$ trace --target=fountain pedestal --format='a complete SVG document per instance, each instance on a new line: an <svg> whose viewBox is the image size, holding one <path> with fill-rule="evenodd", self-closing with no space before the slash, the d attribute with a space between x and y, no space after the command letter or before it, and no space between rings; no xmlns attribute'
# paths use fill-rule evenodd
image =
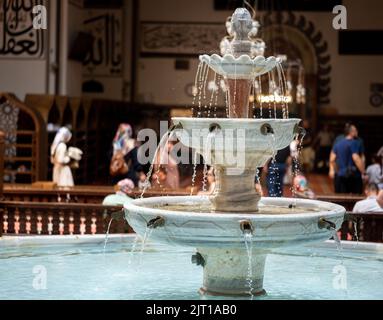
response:
<svg viewBox="0 0 383 320"><path fill-rule="evenodd" d="M249 257L246 249L203 248L199 248L198 251L204 259L204 265L203 286L200 291L202 294L215 295L237 296L254 295L262 295L266 293L263 287L264 270L266 258L266 254L261 252L253 252L251 259L251 266L249 263ZM251 269L251 274L249 274L249 266Z"/></svg>
<svg viewBox="0 0 383 320"><path fill-rule="evenodd" d="M216 166L215 168L216 184L215 189L210 199L214 210L220 212L258 212L258 203L261 197L261 195L255 190L255 179L257 168L247 168L229 169L222 166Z"/></svg>

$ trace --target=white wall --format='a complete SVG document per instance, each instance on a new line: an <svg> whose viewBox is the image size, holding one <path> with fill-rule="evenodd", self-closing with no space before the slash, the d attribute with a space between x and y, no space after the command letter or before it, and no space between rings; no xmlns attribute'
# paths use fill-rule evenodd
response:
<svg viewBox="0 0 383 320"><path fill-rule="evenodd" d="M14 93L19 98L23 100L26 94L31 92L40 93L46 93L46 60L39 61L31 60L0 60L0 91Z"/></svg>

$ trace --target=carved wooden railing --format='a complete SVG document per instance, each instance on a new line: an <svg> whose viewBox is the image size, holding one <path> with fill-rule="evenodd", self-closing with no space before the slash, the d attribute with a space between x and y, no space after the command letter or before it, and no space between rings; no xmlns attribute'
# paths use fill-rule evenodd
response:
<svg viewBox="0 0 383 320"><path fill-rule="evenodd" d="M100 204L108 194L113 194L114 190L112 186L77 186L69 190L57 189L46 189L34 187L30 185L17 185L5 184L4 189L4 194L5 200L10 201L52 202L73 203L95 203ZM351 211L357 201L364 199L362 196L352 195L345 195L339 194L337 195L318 195L316 200L326 201L338 204L344 206L346 210ZM144 197L162 196L164 194L172 196L186 196L190 195L190 191L185 189L181 189L164 193L162 190L148 190L144 195ZM141 190L136 190L129 196L136 198L141 196Z"/></svg>
<svg viewBox="0 0 383 320"><path fill-rule="evenodd" d="M105 234L112 215L113 214L122 210L122 208L117 206L104 206L96 204L72 203L48 203L5 201L0 201L0 235L66 235ZM342 240L355 240L371 242L383 242L383 213L348 213L347 216L349 220L344 222L341 228L338 232ZM110 233L124 233L133 232L126 222L115 220L111 225ZM353 220L357 222L357 236L356 234Z"/></svg>
<svg viewBox="0 0 383 320"><path fill-rule="evenodd" d="M348 240L368 242L374 242L383 243L383 213L350 213L346 215L352 220L345 221L339 231L340 237L343 240Z"/></svg>
<svg viewBox="0 0 383 320"><path fill-rule="evenodd" d="M116 206L104 206L95 204L53 203L21 202L3 201L0 204L0 235L33 235L86 235L105 234L107 230L112 214L121 211L123 208ZM132 232L132 229L123 221L115 221L111 225L110 233L125 233Z"/></svg>
<svg viewBox="0 0 383 320"><path fill-rule="evenodd" d="M67 190L58 188L50 189L37 188L31 185L11 184L5 184L4 189L4 194L5 200L10 201L46 202L77 203L91 203L100 204L107 195L115 193L113 186L76 186ZM166 195L175 196L190 195L190 191L183 190L171 191L165 193L161 190L148 190L144 195L144 197L149 197ZM138 190L133 190L133 193L129 195L134 198L137 198L141 196L142 191Z"/></svg>

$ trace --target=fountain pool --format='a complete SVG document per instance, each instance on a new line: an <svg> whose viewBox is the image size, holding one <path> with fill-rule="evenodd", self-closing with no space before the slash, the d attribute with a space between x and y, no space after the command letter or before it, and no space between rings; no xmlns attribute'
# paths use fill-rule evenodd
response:
<svg viewBox="0 0 383 320"><path fill-rule="evenodd" d="M202 269L189 262L194 250L190 248L183 248L149 243L143 253L140 264L139 252L134 255L130 264L130 251L135 236L124 237L111 235L104 255L103 250L104 236L82 237L45 237L22 238L6 237L0 241L0 299L10 300L15 299L77 299L81 300L92 299L102 299L163 300L167 299L194 300L236 298L226 297L200 296L196 290L202 278ZM274 252L268 255L264 279L267 294L256 299L383 299L383 276L381 269L383 258L383 245L347 242L343 244L343 263L334 243L329 241L319 245L290 248ZM46 269L46 290L36 290L33 286L33 282L39 274L33 272L35 267ZM337 273L344 267L346 271L343 287L337 287Z"/></svg>

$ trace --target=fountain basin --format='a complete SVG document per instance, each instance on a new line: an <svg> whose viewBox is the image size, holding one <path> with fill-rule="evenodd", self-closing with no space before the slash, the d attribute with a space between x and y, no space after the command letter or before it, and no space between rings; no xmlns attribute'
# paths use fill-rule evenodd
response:
<svg viewBox="0 0 383 320"><path fill-rule="evenodd" d="M267 249L328 240L332 235L332 231L325 229L319 229L318 220L324 218L335 223L339 229L344 219L345 209L341 206L334 204L315 200L280 198L264 198L260 199L259 213L224 213L198 212L199 208L203 209L210 206L209 196L191 196L189 197L157 197L135 200L125 205L125 217L128 222L140 236L144 235L149 221L160 216L166 221L163 226L155 229L150 238L156 242L195 247L220 247L243 248L243 233L240 227L240 223L245 220L251 222L254 230L252 241L257 248ZM263 214L262 211L269 207L284 208L286 213ZM294 204L296 200L297 208L307 213L294 213L294 209L289 209L289 205ZM174 210L176 206L181 206L180 210ZM187 207L191 210L186 211Z"/></svg>
<svg viewBox="0 0 383 320"><path fill-rule="evenodd" d="M327 241L341 225L344 219L345 209L339 205L318 201L302 199L272 198L261 198L258 213L230 213L202 212L212 205L208 196L192 196L190 197L161 197L135 200L125 206L125 216L127 221L140 236L144 237L148 234L149 226L153 226L153 221L162 221L150 234L150 238L155 242L197 248L197 263L204 268L203 286L200 291L205 294L228 296L243 295L257 295L264 294L263 283L264 271L267 254L275 248L303 245L313 242ZM334 227L330 229L322 228L319 222L323 218L333 223ZM251 226L251 235L243 228L244 223ZM297 206L293 209L288 208L293 204ZM251 252L245 244L251 245Z"/></svg>
<svg viewBox="0 0 383 320"><path fill-rule="evenodd" d="M262 56L258 56L252 59L249 55L242 55L237 58L230 54L227 54L222 57L222 56L216 54L210 55L200 55L200 61L205 63L213 70L217 73L229 79L246 79L250 80L255 78L270 71L276 67L279 61L276 57L272 57L266 58Z"/></svg>
<svg viewBox="0 0 383 320"><path fill-rule="evenodd" d="M186 146L194 149L198 153L202 155L206 164L214 166L216 177L216 188L213 195L210 199L215 211L236 212L254 212L258 210L259 195L254 188L254 182L258 167L262 167L275 155L277 151L289 146L291 142L299 133L299 119L249 119L207 118L172 118L177 129L176 134L179 140Z"/></svg>
<svg viewBox="0 0 383 320"><path fill-rule="evenodd" d="M216 129L219 130L215 132L214 147L215 159L217 159L219 154L222 153L222 157L225 162L224 153L233 152L238 156L243 153L244 157L248 156L250 162L254 153L263 154L267 153L267 158L271 157L274 152L289 146L295 135L299 133L298 126L302 119L289 118L291 119L255 119L237 118L233 119L227 118L197 118L175 117L171 119L175 125L183 128L176 131L177 138L186 146L194 149L208 160L213 160L206 149L209 134ZM228 166L233 166L233 163L223 163ZM217 164L213 162L208 164Z"/></svg>

